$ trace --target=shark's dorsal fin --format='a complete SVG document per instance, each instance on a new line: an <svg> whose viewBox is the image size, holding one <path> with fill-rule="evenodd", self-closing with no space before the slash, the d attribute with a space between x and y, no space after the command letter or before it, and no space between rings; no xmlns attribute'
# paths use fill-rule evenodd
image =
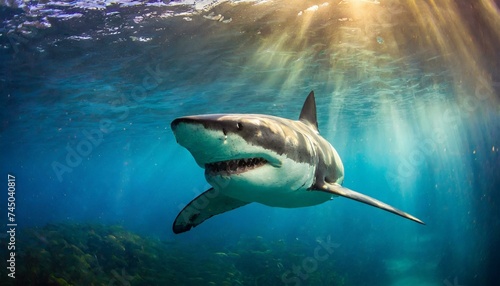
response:
<svg viewBox="0 0 500 286"><path fill-rule="evenodd" d="M314 94L314 91L311 91L305 101L300 114L299 120L309 125L315 129L317 132L318 130L317 115L316 110L316 106Z"/></svg>

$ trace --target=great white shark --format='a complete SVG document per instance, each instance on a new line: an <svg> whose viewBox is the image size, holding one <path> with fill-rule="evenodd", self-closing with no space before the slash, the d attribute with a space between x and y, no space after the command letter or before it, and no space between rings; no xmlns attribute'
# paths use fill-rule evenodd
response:
<svg viewBox="0 0 500 286"><path fill-rule="evenodd" d="M173 233L185 232L214 216L254 202L274 207L293 208L317 205L338 196L349 198L387 211L422 224L422 220L380 201L342 186L344 178L344 168L339 155L332 145L319 134L314 93L312 90L304 103L298 121L268 115L254 114L215 114L180 117L172 121L171 126L178 143L190 152L199 166L205 169L205 178L212 187L197 197L184 207L173 223Z"/></svg>

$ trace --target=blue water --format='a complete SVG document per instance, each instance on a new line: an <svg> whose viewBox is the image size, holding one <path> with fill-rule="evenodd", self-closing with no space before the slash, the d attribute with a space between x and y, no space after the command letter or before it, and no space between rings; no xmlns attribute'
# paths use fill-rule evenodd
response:
<svg viewBox="0 0 500 286"><path fill-rule="evenodd" d="M0 6L3 25L0 35L1 80L0 171L6 185L8 173L16 176L15 211L18 235L18 250L23 253L22 230L43 233L46 225L67 225L86 230L85 225L118 226L143 238L161 242L165 255L158 261L169 274L151 281L128 279L131 285L430 285L500 285L496 269L500 261L500 179L500 59L498 55L500 14L497 2L442 1L437 7L426 2L405 5L392 1L336 1L324 2L304 1L235 2L206 6L204 2L126 2L129 4L43 3L35 1ZM214 217L188 232L175 236L170 227L181 208L208 187L203 173L187 150L176 144L169 122L179 116L210 113L259 113L297 119L304 100L311 89L316 95L320 133L338 150L345 167L345 186L383 201L412 214L426 222L425 227L369 206L342 198L309 208L283 209L254 204ZM2 224L7 232L7 190L0 195ZM111 266L99 274L113 280L112 270L143 273L135 268ZM328 241L331 252L322 260L314 251ZM1 253L7 257L6 244L8 237L3 230ZM64 278L63 270L48 270ZM16 274L29 277L29 269ZM1 281L17 282L4 276Z"/></svg>

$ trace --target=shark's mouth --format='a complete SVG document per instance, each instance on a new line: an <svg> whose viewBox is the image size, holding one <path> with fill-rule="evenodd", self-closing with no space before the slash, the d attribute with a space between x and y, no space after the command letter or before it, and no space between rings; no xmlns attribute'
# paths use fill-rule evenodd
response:
<svg viewBox="0 0 500 286"><path fill-rule="evenodd" d="M239 174L255 169L264 165L269 162L263 158L246 158L244 159L238 159L222 161L210 163L205 164L205 173L211 176L220 175L228 175Z"/></svg>

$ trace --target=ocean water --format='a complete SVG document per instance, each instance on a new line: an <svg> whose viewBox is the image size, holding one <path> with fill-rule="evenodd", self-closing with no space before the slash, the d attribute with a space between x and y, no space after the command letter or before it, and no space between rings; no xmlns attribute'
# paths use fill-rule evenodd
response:
<svg viewBox="0 0 500 286"><path fill-rule="evenodd" d="M0 196L1 244L1 285L434 285L499 285L500 237L500 10L498 1L328 1L270 1L0 1L0 93L0 171L4 186ZM210 187L189 152L176 143L169 123L179 116L215 113L257 113L297 119L306 96L313 89L317 97L319 132L336 148L345 166L344 186L373 197L415 215L427 224L421 225L343 197L312 207L291 209L273 208L254 203L212 218L183 234L173 234L172 223L183 206Z"/></svg>

